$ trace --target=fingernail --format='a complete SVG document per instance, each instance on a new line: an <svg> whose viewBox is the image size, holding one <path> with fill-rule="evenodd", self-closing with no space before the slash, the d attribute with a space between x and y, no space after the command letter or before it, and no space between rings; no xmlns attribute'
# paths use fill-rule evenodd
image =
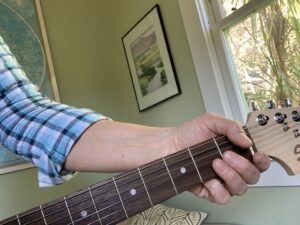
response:
<svg viewBox="0 0 300 225"><path fill-rule="evenodd" d="M223 155L223 159L228 162L231 163L233 163L235 161L233 153L229 151L226 151Z"/></svg>

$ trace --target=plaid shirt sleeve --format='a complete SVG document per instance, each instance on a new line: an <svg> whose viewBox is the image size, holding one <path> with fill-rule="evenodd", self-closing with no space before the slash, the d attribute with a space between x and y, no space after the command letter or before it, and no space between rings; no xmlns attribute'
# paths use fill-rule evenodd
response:
<svg viewBox="0 0 300 225"><path fill-rule="evenodd" d="M35 86L31 83L3 40L0 35L0 141L2 145L15 153L28 160L38 167L38 177L40 187L46 187L62 183L74 176L74 172L66 171L63 170L63 165L73 145L87 128L93 123L102 119L107 118L89 109L79 109L55 102L37 91Z"/></svg>

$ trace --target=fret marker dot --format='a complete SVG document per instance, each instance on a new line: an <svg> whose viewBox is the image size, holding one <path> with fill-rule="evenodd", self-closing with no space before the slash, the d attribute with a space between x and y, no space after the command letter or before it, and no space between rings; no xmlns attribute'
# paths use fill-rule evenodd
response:
<svg viewBox="0 0 300 225"><path fill-rule="evenodd" d="M88 213L86 210L82 210L84 211L81 211L80 215L83 217L85 217L89 214Z"/></svg>
<svg viewBox="0 0 300 225"><path fill-rule="evenodd" d="M136 189L132 189L131 188L130 193L132 196L136 195L137 192Z"/></svg>
<svg viewBox="0 0 300 225"><path fill-rule="evenodd" d="M186 169L185 167L181 167L180 169L180 173L183 174L185 174L187 170Z"/></svg>

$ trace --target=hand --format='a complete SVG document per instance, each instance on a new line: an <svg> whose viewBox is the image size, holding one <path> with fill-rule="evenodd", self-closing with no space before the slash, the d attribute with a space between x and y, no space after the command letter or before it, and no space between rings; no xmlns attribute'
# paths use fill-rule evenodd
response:
<svg viewBox="0 0 300 225"><path fill-rule="evenodd" d="M223 155L222 159L217 159L213 161L213 167L215 171L220 177L224 183L217 179L213 179L192 189L191 191L198 196L219 204L227 204L233 195L243 195L247 190L249 184L256 184L260 176L260 172L267 170L270 164L270 158L259 152L253 155L254 164L241 156L231 151L226 151ZM248 148L252 146L252 142L245 134L240 124L234 121L226 119L211 113L208 113L203 116L184 123L176 128L176 137L173 143L175 149L180 150L207 140L219 135L225 135L235 144L241 147Z"/></svg>

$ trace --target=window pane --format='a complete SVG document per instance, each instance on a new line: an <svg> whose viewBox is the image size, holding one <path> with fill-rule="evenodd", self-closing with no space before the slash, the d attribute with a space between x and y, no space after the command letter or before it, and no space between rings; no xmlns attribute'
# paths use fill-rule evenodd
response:
<svg viewBox="0 0 300 225"><path fill-rule="evenodd" d="M299 0L277 0L267 7L252 15L242 22L227 30L225 32L234 60L242 91L249 107L251 101L257 101L260 108L265 108L266 101L272 99L276 102L278 106L283 106L285 98L291 98L295 106L300 105L300 33L300 4Z"/></svg>
<svg viewBox="0 0 300 225"><path fill-rule="evenodd" d="M225 16L227 16L236 10L244 5L250 1L251 0L222 0L222 4Z"/></svg>

